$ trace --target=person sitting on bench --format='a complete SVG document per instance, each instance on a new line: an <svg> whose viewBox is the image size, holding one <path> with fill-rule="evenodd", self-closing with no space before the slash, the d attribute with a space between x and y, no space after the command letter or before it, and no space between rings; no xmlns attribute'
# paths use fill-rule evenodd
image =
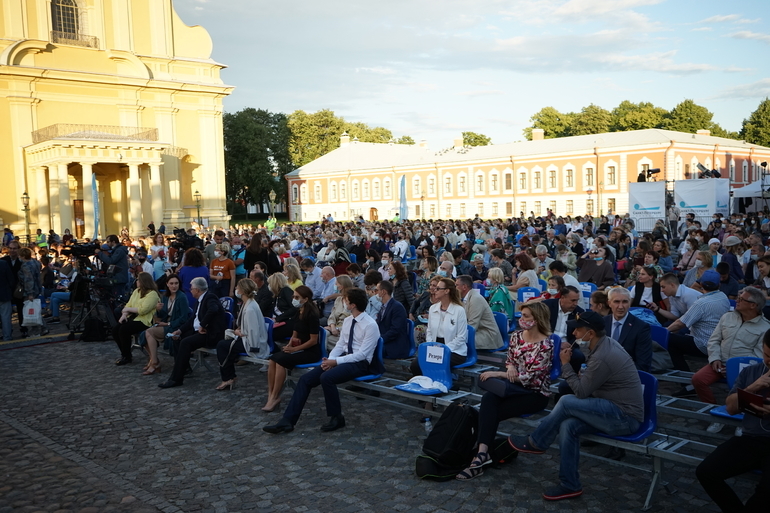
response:
<svg viewBox="0 0 770 513"><path fill-rule="evenodd" d="M365 291L355 288L349 288L345 293L346 307L352 314L343 321L339 342L327 358L323 359L322 364L306 373L298 380L294 394L282 418L277 424L263 427L264 431L273 434L293 431L312 389L321 385L324 393L327 414L330 418L329 422L321 426L321 430L325 432L333 431L345 426L345 420L342 414L339 393L337 385L368 374L382 372L382 362L373 357L380 337L380 333L375 320L365 313L368 302Z"/></svg>

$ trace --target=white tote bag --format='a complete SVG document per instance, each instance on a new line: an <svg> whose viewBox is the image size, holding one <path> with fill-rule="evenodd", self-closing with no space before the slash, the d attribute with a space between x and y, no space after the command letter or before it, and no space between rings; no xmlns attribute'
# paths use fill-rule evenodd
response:
<svg viewBox="0 0 770 513"><path fill-rule="evenodd" d="M40 298L30 301L28 300L23 303L23 326L28 327L39 326L43 323Z"/></svg>

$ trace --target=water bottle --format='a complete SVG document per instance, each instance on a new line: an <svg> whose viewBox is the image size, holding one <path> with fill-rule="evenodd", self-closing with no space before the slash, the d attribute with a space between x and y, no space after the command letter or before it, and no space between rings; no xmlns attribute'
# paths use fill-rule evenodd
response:
<svg viewBox="0 0 770 513"><path fill-rule="evenodd" d="M432 422L431 417L426 417L422 420L424 421L424 426L426 434L427 435L431 432L433 425L432 427Z"/></svg>
<svg viewBox="0 0 770 513"><path fill-rule="evenodd" d="M587 368L587 364L585 363L584 362L581 366L579 375L582 375L583 371L585 371Z"/></svg>

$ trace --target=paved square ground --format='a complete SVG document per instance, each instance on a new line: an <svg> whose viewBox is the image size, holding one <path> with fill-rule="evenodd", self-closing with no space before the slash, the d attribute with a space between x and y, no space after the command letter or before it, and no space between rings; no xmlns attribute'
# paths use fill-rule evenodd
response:
<svg viewBox="0 0 770 513"><path fill-rule="evenodd" d="M199 369L182 387L162 391L156 385L168 377L172 358L162 355L164 373L150 377L140 376L144 357L135 352L135 364L117 368L112 362L119 356L114 342L90 343L73 341L0 351L1 400L0 405L0 513L35 511L217 512L242 511L350 512L571 511L619 512L640 510L650 481L647 473L583 458L580 471L586 494L578 500L550 504L540 499L544 487L554 483L558 474L558 450L542 456L523 455L505 468L487 470L485 475L470 482L422 482L412 472L425 435L417 414L376 403L342 396L347 428L326 434L318 430L326 420L321 389L314 391L294 433L268 436L261 428L278 420L280 413L261 413L266 393L266 377L253 365L238 367L239 386L232 392L215 392L219 376ZM671 495L659 488L653 501L653 511L717 512L697 482L692 467L666 464L666 477L679 491ZM745 498L756 481L741 479L736 484ZM506 424L502 427L522 433L522 427Z"/></svg>

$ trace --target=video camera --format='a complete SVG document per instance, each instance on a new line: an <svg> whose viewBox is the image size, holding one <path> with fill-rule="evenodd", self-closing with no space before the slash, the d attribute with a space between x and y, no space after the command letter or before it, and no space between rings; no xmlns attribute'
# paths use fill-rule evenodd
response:
<svg viewBox="0 0 770 513"><path fill-rule="evenodd" d="M63 248L61 254L64 256L73 256L77 258L87 258L93 256L95 253L96 249L100 249L98 245L93 243L84 243L82 244L77 244L69 246Z"/></svg>
<svg viewBox="0 0 770 513"><path fill-rule="evenodd" d="M173 228L173 237L169 237L171 247L184 251L190 248L195 247L202 250L203 248L203 241L197 236L188 234L184 228Z"/></svg>

